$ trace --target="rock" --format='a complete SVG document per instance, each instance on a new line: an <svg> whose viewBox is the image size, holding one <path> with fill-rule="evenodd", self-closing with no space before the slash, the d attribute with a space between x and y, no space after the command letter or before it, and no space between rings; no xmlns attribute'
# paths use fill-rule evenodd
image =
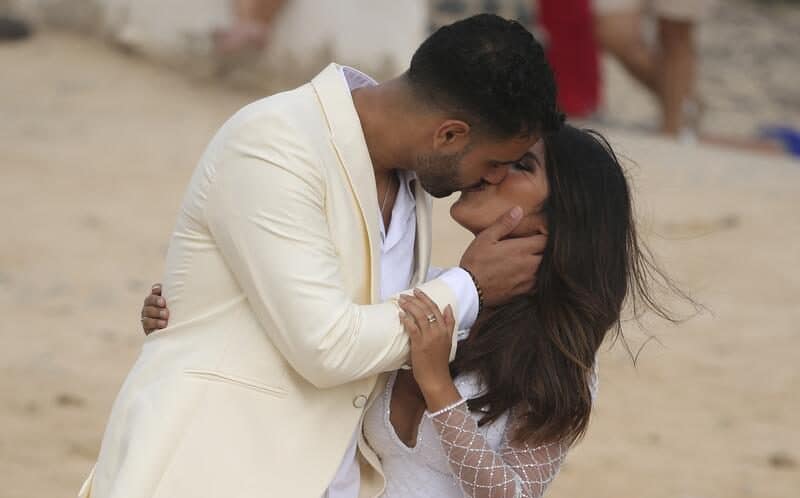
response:
<svg viewBox="0 0 800 498"><path fill-rule="evenodd" d="M57 395L55 400L56 404L63 407L81 407L85 406L86 402L84 398L77 395L72 394L68 393L61 393Z"/></svg>
<svg viewBox="0 0 800 498"><path fill-rule="evenodd" d="M797 460L791 455L786 452L782 451L776 451L769 455L768 462L770 467L777 469L793 469L797 467Z"/></svg>
<svg viewBox="0 0 800 498"><path fill-rule="evenodd" d="M32 415L38 414L40 412L40 408L39 404L35 401L31 400L31 401L26 402L23 407L23 411L27 414Z"/></svg>
<svg viewBox="0 0 800 498"><path fill-rule="evenodd" d="M126 282L126 290L135 294L146 294L148 287L144 280L137 278L128 278Z"/></svg>
<svg viewBox="0 0 800 498"><path fill-rule="evenodd" d="M97 456L97 449L86 444L78 442L72 441L68 443L67 450L68 454L71 455L77 456L84 459L91 460L95 459Z"/></svg>
<svg viewBox="0 0 800 498"><path fill-rule="evenodd" d="M650 432L652 433L647 433L647 440L648 444L653 445L655 446L660 444L661 442L661 437L659 434Z"/></svg>

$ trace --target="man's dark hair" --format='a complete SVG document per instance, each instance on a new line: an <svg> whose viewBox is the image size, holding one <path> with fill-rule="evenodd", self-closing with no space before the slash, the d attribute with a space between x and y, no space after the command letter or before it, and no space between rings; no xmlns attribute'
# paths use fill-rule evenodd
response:
<svg viewBox="0 0 800 498"><path fill-rule="evenodd" d="M557 110L555 78L545 58L541 44L520 23L489 14L479 14L440 28L421 44L413 56L407 76L415 95L426 102L456 115L481 132L493 137L509 137L532 132L549 132L557 130L563 122L563 115Z"/></svg>

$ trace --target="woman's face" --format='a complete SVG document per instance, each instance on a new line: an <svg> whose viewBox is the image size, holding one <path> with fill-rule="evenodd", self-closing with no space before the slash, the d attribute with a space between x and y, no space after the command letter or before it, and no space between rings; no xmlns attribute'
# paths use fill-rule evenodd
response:
<svg viewBox="0 0 800 498"><path fill-rule="evenodd" d="M452 206L450 212L453 219L467 229L476 234L491 225L502 215L514 207L519 205L523 210L523 219L511 235L517 237L531 235L537 233L547 233L546 219L541 210L549 194L549 189L546 171L544 141L540 139L528 152L520 163L510 166L508 174L503 181L496 185L484 184L476 188L462 191L460 198Z"/></svg>

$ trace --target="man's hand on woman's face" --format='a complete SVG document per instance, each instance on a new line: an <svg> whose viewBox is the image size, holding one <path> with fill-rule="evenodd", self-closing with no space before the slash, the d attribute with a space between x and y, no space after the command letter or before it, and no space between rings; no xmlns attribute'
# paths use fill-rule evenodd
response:
<svg viewBox="0 0 800 498"><path fill-rule="evenodd" d="M146 297L144 301L141 313L141 321L144 332L147 336L154 331L166 328L168 324L169 315L169 311L166 305L166 301L161 295L162 288L160 283L155 283L151 289L151 294Z"/></svg>
<svg viewBox="0 0 800 498"><path fill-rule="evenodd" d="M547 241L546 234L538 234L522 238L504 239L518 226L523 212L520 208L515 208L501 216L495 223L479 233L466 250L461 260L460 266L470 271L480 286L483 293L484 303L488 306L497 306L505 303L515 296L532 291L536 275Z"/></svg>

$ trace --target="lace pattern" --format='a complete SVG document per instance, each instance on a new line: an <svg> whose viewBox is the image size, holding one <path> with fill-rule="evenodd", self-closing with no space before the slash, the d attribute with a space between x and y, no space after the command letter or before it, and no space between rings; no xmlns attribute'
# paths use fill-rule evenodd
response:
<svg viewBox="0 0 800 498"><path fill-rule="evenodd" d="M507 424L503 443L498 452L491 449L481 433L474 417L470 416L466 404L462 402L428 416L439 434L444 451L454 475L458 480L465 495L470 498L526 498L541 497L548 486L556 476L568 450L567 444L553 443L535 446L524 443L512 442L512 424Z"/></svg>
<svg viewBox="0 0 800 498"><path fill-rule="evenodd" d="M469 413L464 400L479 396L485 388L474 374L464 374L453 379L462 400L434 413L428 413L421 419L415 446L409 447L398 438L390 420L390 404L396 375L391 375L384 387L384 392L368 410L364 420L364 436L381 460L386 478L386 486L382 498L456 498L541 497L556 476L569 448L565 443L535 445L513 442L513 436L520 421L517 410L511 410L490 423L478 427L479 413ZM597 389L596 364L591 376L590 388L594 399Z"/></svg>

